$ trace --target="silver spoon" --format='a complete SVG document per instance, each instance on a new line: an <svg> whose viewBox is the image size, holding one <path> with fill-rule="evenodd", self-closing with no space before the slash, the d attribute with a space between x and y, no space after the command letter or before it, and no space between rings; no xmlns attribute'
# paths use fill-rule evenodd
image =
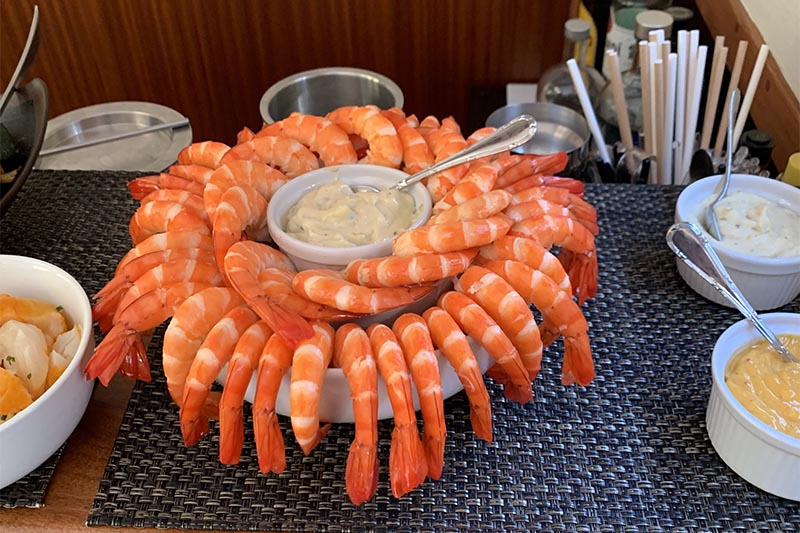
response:
<svg viewBox="0 0 800 533"><path fill-rule="evenodd" d="M515 148L529 141L536 132L537 126L535 119L529 115L521 115L507 123L471 146L423 170L405 178L397 182L391 189L404 189L428 177L458 165ZM351 185L353 191L362 191L379 192L378 188L364 184Z"/></svg>
<svg viewBox="0 0 800 533"><path fill-rule="evenodd" d="M725 173L723 178L722 187L717 196L708 207L706 211L706 225L710 233L716 240L721 241L722 237L715 211L716 206L726 195L729 189L732 167L733 145L733 129L730 124L733 119L739 96L739 90L735 88L728 103L728 120L727 143L726 164Z"/></svg>
<svg viewBox="0 0 800 533"><path fill-rule="evenodd" d="M666 239L669 246L675 254L737 308L770 344L786 362L799 362L764 323L733 281L714 250L700 228L694 224L687 222L679 222L670 227L666 235Z"/></svg>
<svg viewBox="0 0 800 533"><path fill-rule="evenodd" d="M26 43L18 63L8 85L0 98L0 114L4 110L10 100L11 96L19 86L21 81L25 74L32 64L39 46L39 37L38 30L39 12L38 5L35 6L30 28Z"/></svg>

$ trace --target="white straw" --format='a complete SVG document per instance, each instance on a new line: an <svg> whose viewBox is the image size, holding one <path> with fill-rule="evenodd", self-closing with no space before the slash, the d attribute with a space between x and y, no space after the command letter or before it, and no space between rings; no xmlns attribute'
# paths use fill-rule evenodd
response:
<svg viewBox="0 0 800 533"><path fill-rule="evenodd" d="M665 144L664 142L665 171L667 183L676 184L673 172L673 137L675 121L675 115L674 111L675 107L677 68L677 54L669 53L667 61L667 85L665 108L666 125Z"/></svg>
<svg viewBox="0 0 800 533"><path fill-rule="evenodd" d="M666 172L664 165L665 161L664 147L665 135L665 116L664 69L664 62L658 58L654 63L654 71L655 105L655 125L654 127L655 137L656 159L658 179L658 183L664 185L668 183Z"/></svg>
<svg viewBox="0 0 800 533"><path fill-rule="evenodd" d="M628 151L633 150L633 142L626 101L624 95L624 89L621 74L618 55L614 50L608 50L606 54L609 64L610 79L621 139L623 144Z"/></svg>
<svg viewBox="0 0 800 533"><path fill-rule="evenodd" d="M704 84L704 75L707 52L707 46L700 46L698 52L695 74L693 77L694 83L691 95L691 106L686 117L687 121L686 136L684 140L683 161L683 175L680 176L681 180L688 171L688 164L691 160L695 142L695 136L699 111L701 96Z"/></svg>
<svg viewBox="0 0 800 533"><path fill-rule="evenodd" d="M700 148L705 149L709 148L716 115L719 96L723 74L727 58L728 48L724 46L724 36L719 36L716 40L714 51L714 56L712 61L710 82L706 100L706 107L704 115L702 132L700 144Z"/></svg>
<svg viewBox="0 0 800 533"><path fill-rule="evenodd" d="M769 47L764 43L760 49L748 84L746 92L735 123L733 142L734 151L736 149L741 135L761 77L769 52Z"/></svg>
<svg viewBox="0 0 800 533"><path fill-rule="evenodd" d="M689 131L689 112L692 107L692 100L694 92L696 68L699 43L699 30L691 30L689 36L686 77L685 82L686 99L684 111L684 120L681 126L682 152L682 160L681 177L686 174L690 162L683 157L687 152L687 144L693 148L695 130ZM691 149L687 153L691 154Z"/></svg>
<svg viewBox="0 0 800 533"><path fill-rule="evenodd" d="M688 50L687 31L682 30L678 32L678 54L677 58L678 62L677 66L675 114L674 131L673 130L675 154L674 163L675 174L679 174L682 166L682 153L685 109L684 108L686 101L686 72L688 60Z"/></svg>
<svg viewBox="0 0 800 533"><path fill-rule="evenodd" d="M733 69L724 103L730 102L731 96L733 92L738 86L742 69L748 46L748 41L743 40L739 42ZM714 148L714 153L718 155L722 153L723 146L727 133L727 122L728 112L723 112L721 118L718 132ZM728 104L723 104L724 107Z"/></svg>
<svg viewBox="0 0 800 533"><path fill-rule="evenodd" d="M640 72L642 91L642 111L643 123L644 145L645 150L649 155L655 153L652 148L651 127L652 118L651 111L651 100L650 96L651 92L650 87L651 86L649 64L649 47L645 41L639 41Z"/></svg>
<svg viewBox="0 0 800 533"><path fill-rule="evenodd" d="M573 59L567 60L567 66L582 107L586 119L589 125L603 161L612 166L612 163L608 151L586 88L583 82L577 62Z"/></svg>

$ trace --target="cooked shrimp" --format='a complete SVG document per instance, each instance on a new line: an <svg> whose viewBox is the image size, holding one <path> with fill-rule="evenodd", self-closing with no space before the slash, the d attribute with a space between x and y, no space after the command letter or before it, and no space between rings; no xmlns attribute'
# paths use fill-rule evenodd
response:
<svg viewBox="0 0 800 533"><path fill-rule="evenodd" d="M255 137L255 133L251 129L247 127L242 127L244 128L237 133L237 143L241 144L242 143L247 142L251 140Z"/></svg>
<svg viewBox="0 0 800 533"><path fill-rule="evenodd" d="M343 279L339 273L335 271L319 269L311 269L297 273L293 279L293 289L299 294L310 300L341 310L362 314L372 314L394 308L411 303L432 290L432 286L370 288L349 282Z"/></svg>
<svg viewBox="0 0 800 533"><path fill-rule="evenodd" d="M244 423L242 411L245 393L258 366L259 358L272 332L264 322L259 320L246 329L239 339L228 364L226 380L219 403L219 450L220 462L224 464L237 464L240 459L244 436Z"/></svg>
<svg viewBox="0 0 800 533"><path fill-rule="evenodd" d="M226 164L232 160L241 159L255 159L281 170L289 179L319 167L319 161L312 151L297 140L284 136L257 136L253 140L233 147L222 163Z"/></svg>
<svg viewBox="0 0 800 533"><path fill-rule="evenodd" d="M554 281L559 288L571 294L572 290L570 279L559 260L546 249L531 239L506 235L479 249L479 257L489 260L514 260L522 262L534 269L540 271Z"/></svg>
<svg viewBox="0 0 800 533"><path fill-rule="evenodd" d="M168 172L172 175L184 178L203 185L207 184L214 172L214 168L210 168L199 164L177 164L169 167Z"/></svg>
<svg viewBox="0 0 800 533"><path fill-rule="evenodd" d="M547 249L555 245L571 250L577 253L593 252L595 248L593 234L579 223L575 223L571 217L545 215L539 218L530 218L514 224L509 231L509 235L528 237Z"/></svg>
<svg viewBox="0 0 800 533"><path fill-rule="evenodd" d="M436 163L466 148L467 144L461 133L460 128L452 117L443 119L440 129L431 132L426 139L429 143L435 156ZM428 178L427 187L434 202L438 202L467 172L470 165L466 163L436 174Z"/></svg>
<svg viewBox="0 0 800 533"><path fill-rule="evenodd" d="M428 468L428 476L434 479L440 479L442 474L446 433L444 415L443 394L438 364L427 323L420 316L412 313L406 313L396 319L392 328L402 348L406 362L410 370L419 398L423 420L423 444L425 448Z"/></svg>
<svg viewBox="0 0 800 533"><path fill-rule="evenodd" d="M551 279L540 272L516 261L489 261L484 266L502 277L528 302L532 303L550 323L556 326L565 339L565 352L562 373L562 383L566 385L576 382L582 385L588 385L594 377L594 369L588 335L588 325L580 309L568 293L560 289Z"/></svg>
<svg viewBox="0 0 800 533"><path fill-rule="evenodd" d="M528 304L513 287L500 276L485 268L478 266L471 266L455 281L455 289L467 295L481 306L497 323L517 349L532 382L540 371L543 347L539 330Z"/></svg>
<svg viewBox="0 0 800 533"><path fill-rule="evenodd" d="M579 219L588 221L597 222L597 217L596 212L593 206L578 196L572 193L567 189L555 187L540 186L538 187L531 187L522 191L513 194L511 200L511 205L513 205L538 199L542 199L568 207L575 215Z"/></svg>
<svg viewBox="0 0 800 533"><path fill-rule="evenodd" d="M503 215L497 215L484 219L452 222L419 227L405 231L395 238L393 242L393 255L411 255L421 253L431 253L435 252L444 253L464 250L485 245L506 234L511 226L511 220Z"/></svg>
<svg viewBox="0 0 800 533"><path fill-rule="evenodd" d="M333 359L334 366L341 368L350 388L355 424L355 437L350 448L345 474L347 492L353 504L360 505L373 497L377 488L379 468L378 455L378 422L377 417L378 405L377 378L378 374L368 335L360 326L352 323L342 325L336 332Z"/></svg>
<svg viewBox="0 0 800 533"><path fill-rule="evenodd" d="M205 210L212 221L223 194L231 187L239 185L249 186L256 190L265 200L269 201L273 195L288 179L283 173L260 161L248 160L232 160L214 171L206 187L202 196Z"/></svg>
<svg viewBox="0 0 800 533"><path fill-rule="evenodd" d="M480 367L466 337L451 316L439 306L434 306L426 310L422 315L428 326L433 343L446 358L457 374L469 399L471 423L475 434L488 442L492 442L492 419L491 404Z"/></svg>
<svg viewBox="0 0 800 533"><path fill-rule="evenodd" d="M509 205L511 198L511 194L503 190L492 190L441 212L428 220L427 225L446 223L488 218L499 213Z"/></svg>
<svg viewBox="0 0 800 533"><path fill-rule="evenodd" d="M429 146L423 136L410 124L401 109L393 108L382 112L384 116L390 120L396 129L402 145L403 151L403 170L411 174L416 173L432 165L434 160L433 154Z"/></svg>
<svg viewBox="0 0 800 533"><path fill-rule="evenodd" d="M544 173L553 174L557 173L565 169L569 158L565 152L559 152L551 155L529 155L521 156L516 165L509 168L499 176L496 183L496 187L500 188L504 188L522 179L534 174L542 174Z"/></svg>
<svg viewBox="0 0 800 533"><path fill-rule="evenodd" d="M393 410L394 424L391 441L389 464L391 489L394 496L400 498L424 482L428 469L424 449L419 436L412 395L411 380L402 349L391 329L384 324L374 323L367 329L371 347L376 359L379 372L386 386L387 394Z"/></svg>
<svg viewBox="0 0 800 533"><path fill-rule="evenodd" d="M162 251L170 249L185 249L196 248L206 250L213 250L213 241L209 234L198 233L193 231L169 231L164 233L159 233L152 235L141 242L125 254L118 264L115 275L122 271L128 263L137 258L150 253Z"/></svg>
<svg viewBox="0 0 800 533"><path fill-rule="evenodd" d="M504 385L505 397L524 404L532 399L532 388L528 373L516 348L499 326L476 302L464 294L454 291L449 291L439 298L438 305L450 314L462 330L482 345L502 369L508 380Z"/></svg>
<svg viewBox="0 0 800 533"><path fill-rule="evenodd" d="M203 234L211 234L209 226L205 220L197 215L189 208L172 202L154 201L142 205L138 208L129 223L129 231L135 246L151 235L171 231L192 231Z"/></svg>
<svg viewBox="0 0 800 533"><path fill-rule="evenodd" d="M396 129L390 120L385 117L377 106L368 105L366 106L349 106L341 107L327 114L326 118L333 122L347 133L358 135L367 141L369 147L366 157L360 162L399 168L402 162L403 148Z"/></svg>
<svg viewBox="0 0 800 533"><path fill-rule="evenodd" d="M180 422L181 430L186 446L192 446L209 432L208 420L202 412L211 387L223 366L229 361L241 336L258 318L248 307L242 306L232 310L213 326L197 352L189 370L183 392L183 399L180 409Z"/></svg>
<svg viewBox="0 0 800 533"><path fill-rule="evenodd" d="M328 322L346 320L360 315L346 312L314 302L297 294L293 288L292 283L295 273L288 270L276 268L263 268L258 274L258 281L263 297L285 309L296 313L306 319L319 320Z"/></svg>
<svg viewBox="0 0 800 533"><path fill-rule="evenodd" d="M99 379L103 385L107 385L117 370L124 370L125 377L150 381L150 372L146 352L140 334L156 327L169 318L188 297L211 286L205 283L190 283L186 282L163 287L144 294L121 312L114 325L96 349L85 368L85 374L90 379Z"/></svg>
<svg viewBox="0 0 800 533"><path fill-rule="evenodd" d="M599 230L596 221L580 219L577 213L573 212L567 207L542 199L537 199L521 203L507 207L502 213L512 218L516 223L529 218L540 218L545 215L553 217L572 217L578 222L595 235L597 235Z"/></svg>
<svg viewBox="0 0 800 533"><path fill-rule="evenodd" d="M268 202L254 188L244 185L237 185L229 188L223 193L214 215L213 234L215 256L219 265L223 266L225 254L231 246L242 239L245 233L253 236L255 241L267 231L267 212Z"/></svg>
<svg viewBox="0 0 800 533"><path fill-rule="evenodd" d="M580 253L565 248L559 251L558 259L562 264L572 281L575 288L574 292L581 306L586 299L595 297L597 290L597 282L598 266L597 255L595 251Z"/></svg>
<svg viewBox="0 0 800 533"><path fill-rule="evenodd" d="M346 131L330 120L322 117L295 112L285 119L264 127L256 136L281 135L295 139L317 153L326 166L357 163L356 153Z"/></svg>
<svg viewBox="0 0 800 533"><path fill-rule="evenodd" d="M505 190L513 194L532 187L542 186L567 189L571 193L581 196L585 189L585 184L581 181L571 178L554 176L543 174L535 174L524 178L516 182L505 187Z"/></svg>
<svg viewBox="0 0 800 533"><path fill-rule="evenodd" d="M216 169L220 165L223 158L230 149L227 145L219 142L209 141L192 144L182 150L178 156L178 163L183 165L196 164L212 169Z"/></svg>
<svg viewBox="0 0 800 533"><path fill-rule="evenodd" d="M490 162L479 162L473 164L461 180L445 194L445 196L434 205L433 210L434 215L440 213L450 208L482 195L492 190L499 171L500 166Z"/></svg>
<svg viewBox="0 0 800 533"><path fill-rule="evenodd" d="M290 404L291 422L295 437L305 455L309 455L331 428L329 423L320 428L319 410L321 391L326 371L332 358L334 330L329 324L315 321L312 325L315 335L310 339L302 341L295 350L292 361L292 370L290 392Z"/></svg>
<svg viewBox="0 0 800 533"><path fill-rule="evenodd" d="M185 300L177 309L165 332L162 349L163 370L169 393L175 403L180 407L183 403L184 389L192 363L199 349L212 327L230 311L243 305L244 301L235 290L229 288L213 287L196 293Z"/></svg>
<svg viewBox="0 0 800 533"><path fill-rule="evenodd" d="M407 256L390 256L371 259L358 259L351 262L344 271L345 278L352 283L368 287L396 287L434 282L459 274L467 268L476 254L476 250L467 250L442 254L418 254Z"/></svg>
<svg viewBox="0 0 800 533"><path fill-rule="evenodd" d="M137 200L140 200L154 191L162 189L173 189L184 190L202 196L204 188L203 184L194 182L184 178L165 173L158 174L160 175L147 176L134 179L127 184L133 198Z"/></svg>
<svg viewBox="0 0 800 533"><path fill-rule="evenodd" d="M155 201L168 202L181 205L187 208L205 222L208 222L208 216L203 203L203 197L185 190L166 189L162 189L151 192L140 200L142 205Z"/></svg>
<svg viewBox="0 0 800 533"><path fill-rule="evenodd" d="M286 345L278 335L274 335L269 338L258 360L258 365L255 396L252 407L253 422L259 466L261 473L273 472L279 474L284 471L286 462L284 441L275 407L283 376L292 364L293 350Z"/></svg>
<svg viewBox="0 0 800 533"><path fill-rule="evenodd" d="M313 331L309 324L295 312L283 307L284 302L278 303L270 299L270 295L263 291L259 277L260 273L267 268L276 268L286 271L294 271L294 266L286 256L277 250L266 245L250 241L242 241L230 246L224 261L225 274L232 285L251 307L267 324L276 333L291 347L296 347L301 340L312 338Z"/></svg>

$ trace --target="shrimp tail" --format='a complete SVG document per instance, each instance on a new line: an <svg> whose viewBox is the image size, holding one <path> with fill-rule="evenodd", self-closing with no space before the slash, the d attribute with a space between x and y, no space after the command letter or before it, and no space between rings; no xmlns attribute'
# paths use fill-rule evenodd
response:
<svg viewBox="0 0 800 533"><path fill-rule="evenodd" d="M274 410L267 410L253 411L253 420L259 467L261 472L265 474L271 472L279 474L283 472L286 464L285 447L282 433L279 424L277 415Z"/></svg>
<svg viewBox="0 0 800 533"><path fill-rule="evenodd" d="M595 373L588 336L586 332L582 332L573 338L565 338L565 352L562 369L562 385L569 385L576 383L582 386L586 386L594 379Z"/></svg>
<svg viewBox="0 0 800 533"><path fill-rule="evenodd" d="M190 421L181 420L181 432L186 446L188 447L197 444L203 437L209 433L210 429L207 417L202 416Z"/></svg>
<svg viewBox="0 0 800 533"><path fill-rule="evenodd" d="M142 179L134 179L127 184L132 197L137 200L140 200L149 194L159 189L158 186L150 181Z"/></svg>
<svg viewBox="0 0 800 533"><path fill-rule="evenodd" d="M119 370L120 374L127 378L149 382L151 378L150 370L145 347L140 334L135 334L133 343L125 355L123 362Z"/></svg>
<svg viewBox="0 0 800 533"><path fill-rule="evenodd" d="M308 456L318 445L321 440L326 436L332 425L333 424L328 423L321 426L318 430L315 436L310 440L301 444L301 447L305 456Z"/></svg>
<svg viewBox="0 0 800 533"><path fill-rule="evenodd" d="M558 326L545 316L539 326L540 336L544 347L548 347L561 336Z"/></svg>
<svg viewBox="0 0 800 533"><path fill-rule="evenodd" d="M492 418L490 406L471 404L470 417L471 422L474 433L480 438L487 442L492 442L493 438Z"/></svg>
<svg viewBox="0 0 800 533"><path fill-rule="evenodd" d="M347 480L346 487L349 498L353 504L359 505L371 499L377 490L379 467L377 449L367 444L354 440L350 448L346 469L345 479Z"/></svg>
<svg viewBox="0 0 800 533"><path fill-rule="evenodd" d="M297 313L290 311L263 298L255 298L248 302L252 306L253 310L260 318L264 320L271 329L281 337L281 338L290 348L295 349L300 342L310 338L314 335L314 331L309 322Z"/></svg>
<svg viewBox="0 0 800 533"><path fill-rule="evenodd" d="M504 391L504 395L510 400L521 403L525 403L529 401L531 396L530 390L517 385L509 379L508 375L499 364L494 364L487 370L486 375L502 386Z"/></svg>
<svg viewBox="0 0 800 533"><path fill-rule="evenodd" d="M219 459L222 464L237 464L240 460L244 437L244 428L241 405L237 406L222 406L219 411L220 422L219 426L220 430L219 441Z"/></svg>
<svg viewBox="0 0 800 533"><path fill-rule="evenodd" d="M95 303L92 308L92 319L97 322L102 331L107 332L113 325L113 317L120 302L125 293L126 287L121 286L116 289L109 292L101 296Z"/></svg>
<svg viewBox="0 0 800 533"><path fill-rule="evenodd" d="M568 274L574 289L575 294L578 299L578 304L582 305L586 300L595 296L597 292L597 280L598 266L596 253L579 254L566 250L562 250L558 256L565 270Z"/></svg>
<svg viewBox="0 0 800 533"><path fill-rule="evenodd" d="M390 479L392 492L395 498L400 498L423 483L428 471L428 467L425 456L425 451L420 440L416 425L409 424L402 426L397 426L393 429L389 463L390 469Z"/></svg>
<svg viewBox="0 0 800 533"><path fill-rule="evenodd" d="M103 340L97 347L94 353L88 362L84 371L87 378L91 380L97 378L104 386L108 385L114 375L124 362L137 338L135 331L126 329L122 324L117 324L108 332ZM133 374L133 362L129 362L129 372Z"/></svg>
<svg viewBox="0 0 800 533"><path fill-rule="evenodd" d="M445 442L440 436L428 434L424 438L424 446L426 453L427 468L428 476L432 479L437 480L441 478L443 469Z"/></svg>

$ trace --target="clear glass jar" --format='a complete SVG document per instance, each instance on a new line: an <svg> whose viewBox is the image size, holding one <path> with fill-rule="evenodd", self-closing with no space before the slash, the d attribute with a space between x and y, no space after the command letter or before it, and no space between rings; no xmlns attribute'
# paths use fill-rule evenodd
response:
<svg viewBox="0 0 800 533"><path fill-rule="evenodd" d="M577 60L581 74L592 104L596 107L601 92L606 83L605 78L595 69L586 65L586 47L590 32L590 25L587 21L580 19L571 19L565 22L564 31L565 40L562 55L562 62L547 69L539 80L537 90L537 100L541 102L548 102L571 108L582 113L582 108L566 64L567 60L575 57L575 48L578 47Z"/></svg>

